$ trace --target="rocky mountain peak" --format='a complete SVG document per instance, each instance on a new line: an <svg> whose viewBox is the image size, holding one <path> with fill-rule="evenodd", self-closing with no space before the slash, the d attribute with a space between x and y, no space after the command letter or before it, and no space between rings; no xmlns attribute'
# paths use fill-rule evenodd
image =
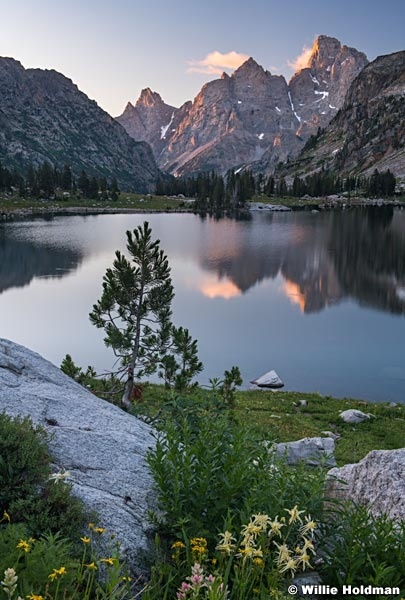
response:
<svg viewBox="0 0 405 600"><path fill-rule="evenodd" d="M231 77L235 78L250 76L249 77L256 75L262 75L265 71L262 66L257 63L252 57L248 58L241 66L237 68Z"/></svg>
<svg viewBox="0 0 405 600"><path fill-rule="evenodd" d="M314 42L310 58L308 62L308 67L312 69L326 68L332 65L336 58L341 48L341 42L335 38L323 35L319 35Z"/></svg>
<svg viewBox="0 0 405 600"><path fill-rule="evenodd" d="M148 87L142 90L139 98L136 103L136 106L140 106L151 107L158 105L164 104L162 99L159 93L153 91Z"/></svg>

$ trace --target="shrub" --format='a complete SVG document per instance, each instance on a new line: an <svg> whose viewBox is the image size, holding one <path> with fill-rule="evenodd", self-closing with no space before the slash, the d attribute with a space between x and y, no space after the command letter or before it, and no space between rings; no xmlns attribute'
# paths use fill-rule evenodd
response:
<svg viewBox="0 0 405 600"><path fill-rule="evenodd" d="M402 586L401 595L405 594L405 523L393 521L386 516L373 516L367 507L358 506L349 503L341 506L332 513L331 518L322 526L322 535L320 539L320 552L324 557L320 570L323 580L330 585L340 587L344 584L361 585L371 585L386 587Z"/></svg>
<svg viewBox="0 0 405 600"><path fill-rule="evenodd" d="M47 445L47 433L43 428L33 425L30 419L20 417L12 418L2 412L0 416L0 516L6 511L11 517L13 523L24 522L31 536L37 536L43 532L61 533L61 535L74 537L82 528L85 522L85 516L81 501L70 494L71 486L63 481L50 480L50 456Z"/></svg>

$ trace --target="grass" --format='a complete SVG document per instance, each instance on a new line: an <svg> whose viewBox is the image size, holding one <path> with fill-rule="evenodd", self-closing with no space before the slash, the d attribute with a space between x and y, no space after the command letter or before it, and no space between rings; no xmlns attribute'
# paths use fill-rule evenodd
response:
<svg viewBox="0 0 405 600"><path fill-rule="evenodd" d="M116 201L110 200L106 201L90 199L84 199L76 197L61 199L47 200L30 198L24 199L17 196L0 196L0 212L6 213L25 210L35 214L37 212L47 212L80 209L102 210L107 209L117 211L123 210L156 211L161 211L184 210L188 208L187 204L182 199L170 197L130 193L123 192Z"/></svg>
<svg viewBox="0 0 405 600"><path fill-rule="evenodd" d="M386 403L371 403L354 399L339 399L314 393L305 393L282 391L277 392L249 390L236 392L234 414L237 421L250 423L253 429L263 434L271 440L278 442L294 441L306 437L324 436L323 431L330 431L338 436L335 447L335 455L338 465L357 462L372 450L383 449L387 450L404 447L405 405L390 406ZM137 411L154 417L167 401L167 392L163 386L148 383L144 385L142 402L137 405ZM356 425L344 423L339 416L340 412L348 409L357 409L373 416L368 420ZM209 392L198 388L191 397L196 402L207 397ZM306 407L300 404L301 399L306 401Z"/></svg>

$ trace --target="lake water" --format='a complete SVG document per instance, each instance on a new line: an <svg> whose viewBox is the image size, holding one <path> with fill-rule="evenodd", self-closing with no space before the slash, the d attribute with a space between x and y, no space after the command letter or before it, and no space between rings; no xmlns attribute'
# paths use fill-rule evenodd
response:
<svg viewBox="0 0 405 600"><path fill-rule="evenodd" d="M250 380L271 369L276 369L288 390L313 391L342 397L348 396L380 401L405 402L405 210L376 208L336 212L296 212L286 213L254 212L248 220L201 218L191 214L114 215L59 217L53 219L9 223L0 225L0 335L32 348L59 366L66 352L81 366L94 365L98 371L111 369L115 357L103 345L103 333L90 324L87 314L100 296L103 273L112 263L116 248L125 251L125 232L147 220L169 258L176 295L173 305L174 323L188 327L199 344L199 353L205 368L199 379L204 384L235 364L240 367L246 388Z"/></svg>

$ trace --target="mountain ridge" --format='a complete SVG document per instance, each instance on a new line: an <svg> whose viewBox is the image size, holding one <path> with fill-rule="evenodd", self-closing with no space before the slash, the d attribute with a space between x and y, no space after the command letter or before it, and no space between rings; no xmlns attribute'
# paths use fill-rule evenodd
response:
<svg viewBox="0 0 405 600"><path fill-rule="evenodd" d="M149 146L143 142L137 142L127 134L123 127L84 94L71 80L55 70L25 69L21 63L10 57L0 58L0 160L3 165L25 171L31 162L35 167L46 161L55 166L70 165L77 175L84 169L89 175L104 176L110 178L116 177L120 185L130 190L144 192L153 191L159 171Z"/></svg>
<svg viewBox="0 0 405 600"><path fill-rule="evenodd" d="M353 48L341 44L338 39L319 35L314 44L308 66L295 74L288 83L282 75L273 75L250 57L230 75L223 73L221 78L206 83L192 102L185 103L178 109L171 108L170 121L167 107L165 123L156 111L152 130L145 125L145 113L148 109L143 102L143 115L137 103L130 115L127 109L117 119L135 139L141 139L150 143L159 167L175 175L193 174L211 170L224 173L230 168L236 168L254 163L264 174L273 171L277 163L298 155L306 140L320 128L326 125L342 105L345 91L350 83L368 61L365 55ZM157 140L157 134L161 128L165 129L165 137ZM134 125L137 118L144 126Z"/></svg>

